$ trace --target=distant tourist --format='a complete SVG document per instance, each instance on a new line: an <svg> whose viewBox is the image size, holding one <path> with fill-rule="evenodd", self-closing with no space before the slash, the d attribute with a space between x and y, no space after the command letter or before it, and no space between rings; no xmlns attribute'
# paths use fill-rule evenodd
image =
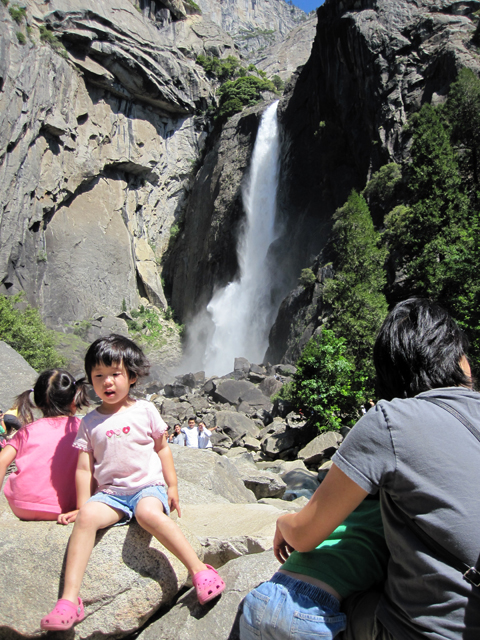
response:
<svg viewBox="0 0 480 640"><path fill-rule="evenodd" d="M168 440L170 444L171 443L182 446L185 446L185 435L186 434L182 433L180 424L175 424L174 427L174 433L170 435Z"/></svg>
<svg viewBox="0 0 480 640"><path fill-rule="evenodd" d="M97 531L112 525L128 523L134 515L138 524L153 535L183 563L191 575L199 603L203 604L218 596L225 589L225 584L214 568L201 562L175 522L168 517L171 509L181 514L173 457L165 435L167 427L153 404L144 400L136 400L130 396L130 389L140 377L148 374L149 364L142 350L131 339L113 333L109 337L97 339L89 348L85 358L85 368L88 378L101 401L101 405L82 420L74 445L79 451L77 470L78 510L63 514L58 521L64 524L76 522L68 546L63 592L54 609L41 620L41 628L45 630L66 630L85 618L84 609L79 593L84 572L94 545ZM93 480L98 488L91 497Z"/></svg>
<svg viewBox="0 0 480 640"><path fill-rule="evenodd" d="M212 445L210 440L212 432L217 428L214 427L207 429L205 422L201 421L198 425L198 449L211 449Z"/></svg>
<svg viewBox="0 0 480 640"><path fill-rule="evenodd" d="M187 426L182 428L181 430L185 437L185 443L187 447L195 448L199 448L198 435L199 430L196 424L196 420L194 417L190 417L187 422Z"/></svg>
<svg viewBox="0 0 480 640"><path fill-rule="evenodd" d="M26 391L18 396L15 404L20 420L25 426L21 427L14 436L6 441L5 447L0 454L0 488L10 464L15 461L17 470L8 477L4 489L5 496L14 514L22 520L57 520L61 513L75 508L76 502L75 477L78 453L72 446L80 424L80 419L73 416L79 408L88 404L85 380L76 381L72 375L63 369L49 369L40 374L33 388ZM32 410L35 406L41 410L44 417L33 422ZM35 405L30 399L32 392Z"/></svg>

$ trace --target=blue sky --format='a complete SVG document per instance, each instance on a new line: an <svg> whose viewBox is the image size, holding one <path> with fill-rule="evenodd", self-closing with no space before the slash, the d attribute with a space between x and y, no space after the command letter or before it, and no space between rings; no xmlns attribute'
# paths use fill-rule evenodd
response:
<svg viewBox="0 0 480 640"><path fill-rule="evenodd" d="M317 8L321 5L323 4L324 0L293 0L293 4L299 7L307 13Z"/></svg>

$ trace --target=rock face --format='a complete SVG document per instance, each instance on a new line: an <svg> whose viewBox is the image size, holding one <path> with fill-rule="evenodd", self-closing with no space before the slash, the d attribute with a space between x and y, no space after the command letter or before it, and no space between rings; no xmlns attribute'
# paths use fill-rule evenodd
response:
<svg viewBox="0 0 480 640"><path fill-rule="evenodd" d="M245 55L262 47L268 46L283 39L290 30L300 22L306 19L305 13L297 7L282 0L272 0L265 2L251 2L247 0L198 0L203 15L222 27L222 29L231 35L241 52Z"/></svg>
<svg viewBox="0 0 480 640"><path fill-rule="evenodd" d="M24 391L32 387L37 378L37 372L26 362L24 358L5 342L0 341L0 358L2 365L0 372L0 410L5 411L12 407L15 397Z"/></svg>
<svg viewBox="0 0 480 640"><path fill-rule="evenodd" d="M409 142L408 135L403 129L408 117L425 102L438 103L445 99L449 86L462 66L471 67L478 75L480 68L476 48L470 45L475 28L473 14L478 8L478 1L455 4L442 0L373 0L327 0L318 10L317 33L310 58L300 74L292 92L280 105L279 112L286 138L291 142L283 159L284 177L280 210L288 211L284 237L278 240L279 248L291 256L290 269L299 275L302 268L310 265L325 245L331 228L332 215L346 200L352 188L363 189L369 176L383 164L404 159ZM302 320L302 312L291 314L292 307L289 303L289 309L282 309L277 320L277 328L288 325L287 331L276 329L271 337L269 354L275 353L275 362L282 353L287 360L299 355L291 345L301 337L310 320ZM315 317L315 303L311 308L311 316ZM303 306L297 295L297 306ZM315 324L308 331L312 334Z"/></svg>
<svg viewBox="0 0 480 640"><path fill-rule="evenodd" d="M50 326L91 317L92 310L115 315L121 312L123 300L128 308L137 307L140 293L162 308L166 306L157 263L168 245L171 225L181 214L192 173L192 159L198 156L205 134L194 112L210 98L210 89L201 68L174 46L171 28L163 36L153 23L143 18L128 0L120 0L114 7L108 2L57 0L46 5L29 0L26 13L33 37L21 46L15 34L19 27L1 5L0 64L0 148L1 178L0 277L3 292L25 290L29 301L38 307ZM63 57L40 39L36 26L50 27L67 48ZM203 52L201 36L194 36L188 50Z"/></svg>
<svg viewBox="0 0 480 640"><path fill-rule="evenodd" d="M183 230L172 251L167 257L164 271L171 303L182 322L187 322L206 306L212 295L214 288L223 286L233 278L238 268L236 246L239 225L244 216L241 198L242 186L253 148L261 114L265 108L264 104L246 110L230 119L209 150L195 179L185 214Z"/></svg>
<svg viewBox="0 0 480 640"><path fill-rule="evenodd" d="M95 640L111 635L120 637L132 632L144 623L158 607L171 601L186 582L189 573L182 564L148 533L135 523L122 527L113 527L99 533L82 585L82 597L85 607L86 619L71 632L71 638ZM58 596L66 549L71 528L45 522L22 522L12 515L3 495L0 500L0 556L2 560L0 567L1 584L11 586L3 595L0 616L0 637L4 640L16 640L19 636L26 637L41 636L40 619L53 608ZM202 554L201 545L185 528L184 533L198 554ZM19 601L24 603L20 612Z"/></svg>
<svg viewBox="0 0 480 640"><path fill-rule="evenodd" d="M283 41L270 46L254 56L252 59L253 63L261 70L265 72L270 79L276 74L284 81L289 80L293 72L300 66L304 65L310 57L314 38L316 33L317 15L311 15L288 33Z"/></svg>

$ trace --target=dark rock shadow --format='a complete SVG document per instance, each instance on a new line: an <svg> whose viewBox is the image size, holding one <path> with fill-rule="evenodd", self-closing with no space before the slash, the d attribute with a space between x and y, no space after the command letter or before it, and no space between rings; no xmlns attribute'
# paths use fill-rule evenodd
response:
<svg viewBox="0 0 480 640"><path fill-rule="evenodd" d="M166 554L157 549L153 548L150 544L153 536L139 526L135 520L128 527L128 529L122 551L122 557L123 561L128 567L144 577L148 577L158 582L162 589L163 599L169 601L173 599L180 589L176 574Z"/></svg>

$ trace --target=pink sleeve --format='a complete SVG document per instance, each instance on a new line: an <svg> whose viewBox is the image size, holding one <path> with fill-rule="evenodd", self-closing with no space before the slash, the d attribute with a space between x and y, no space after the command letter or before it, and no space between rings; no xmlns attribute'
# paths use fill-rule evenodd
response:
<svg viewBox="0 0 480 640"><path fill-rule="evenodd" d="M149 412L151 421L152 437L155 439L160 438L166 432L168 428L166 424L160 415L153 403L149 403Z"/></svg>
<svg viewBox="0 0 480 640"><path fill-rule="evenodd" d="M74 443L73 441L73 446L83 451L92 452L93 448L91 444L87 428L86 427L85 422L82 418Z"/></svg>

